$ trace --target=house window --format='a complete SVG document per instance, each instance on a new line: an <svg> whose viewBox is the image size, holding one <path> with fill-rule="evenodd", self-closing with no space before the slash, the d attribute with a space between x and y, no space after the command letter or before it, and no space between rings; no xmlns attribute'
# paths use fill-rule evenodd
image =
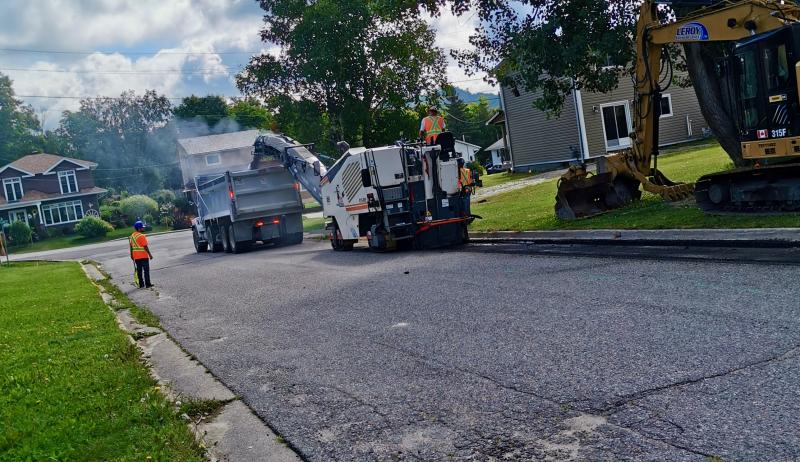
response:
<svg viewBox="0 0 800 462"><path fill-rule="evenodd" d="M43 205L41 208L45 223L47 226L76 222L84 217L82 201L78 200L76 201L64 202L60 203Z"/></svg>
<svg viewBox="0 0 800 462"><path fill-rule="evenodd" d="M627 101L622 102L612 103L607 105L601 106L601 115L603 122L606 149L610 151L628 147L632 144L629 135L632 130L630 111Z"/></svg>
<svg viewBox="0 0 800 462"><path fill-rule="evenodd" d="M22 199L23 195L22 183L21 178L18 177L14 178L3 179L3 184L6 198L8 202L13 202L18 201Z"/></svg>
<svg viewBox="0 0 800 462"><path fill-rule="evenodd" d="M221 162L220 155L218 154L210 154L205 156L205 159L207 166L211 166L220 164Z"/></svg>
<svg viewBox="0 0 800 462"><path fill-rule="evenodd" d="M67 171L59 171L58 175L61 191L62 194L66 194L78 192L78 189L76 175L74 170Z"/></svg>
<svg viewBox="0 0 800 462"><path fill-rule="evenodd" d="M663 94L660 102L661 110L660 114L661 114L660 118L672 117L673 115L671 96L670 94Z"/></svg>

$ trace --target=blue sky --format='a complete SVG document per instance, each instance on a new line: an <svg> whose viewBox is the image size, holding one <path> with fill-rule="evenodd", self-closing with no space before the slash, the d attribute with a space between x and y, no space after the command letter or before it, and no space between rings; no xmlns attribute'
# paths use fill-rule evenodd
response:
<svg viewBox="0 0 800 462"><path fill-rule="evenodd" d="M175 99L194 94L238 95L233 78L253 53L278 52L273 45L260 42L259 34L262 24L262 11L254 0L2 0L0 8L0 71L13 79L16 93L36 109L48 129L55 126L63 110L77 108L80 96L116 96L127 88L140 92L150 88ZM475 15L467 14L459 18L445 14L439 18L428 20L438 32L437 45L448 49L469 47L468 38L475 25ZM468 76L451 61L446 72L458 86L473 92L496 90L473 76Z"/></svg>

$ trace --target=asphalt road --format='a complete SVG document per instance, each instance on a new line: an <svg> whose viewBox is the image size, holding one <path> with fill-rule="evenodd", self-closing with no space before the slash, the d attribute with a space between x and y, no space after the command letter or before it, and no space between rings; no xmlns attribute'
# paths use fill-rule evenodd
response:
<svg viewBox="0 0 800 462"><path fill-rule="evenodd" d="M308 242L300 246L260 250L240 255L194 254L188 233L152 237L155 292L134 290L125 244L118 242L53 253L51 258L94 258L135 298L158 314L167 330L308 460L655 460L795 460L800 458L800 267L766 262L757 264L606 257L543 255L520 251L489 252L475 246L455 250L376 254L363 250L334 254L326 243Z"/></svg>

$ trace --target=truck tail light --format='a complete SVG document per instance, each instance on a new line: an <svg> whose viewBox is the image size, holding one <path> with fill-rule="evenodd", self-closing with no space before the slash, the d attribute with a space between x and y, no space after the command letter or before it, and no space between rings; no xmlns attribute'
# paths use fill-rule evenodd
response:
<svg viewBox="0 0 800 462"><path fill-rule="evenodd" d="M255 223L255 227L259 228L264 226L264 222L263 220L259 220Z"/></svg>
<svg viewBox="0 0 800 462"><path fill-rule="evenodd" d="M274 218L272 221L272 224L280 224L280 220L278 218Z"/></svg>
<svg viewBox="0 0 800 462"><path fill-rule="evenodd" d="M294 182L293 185L294 189L299 191L300 189L300 183L298 182Z"/></svg>
<svg viewBox="0 0 800 462"><path fill-rule="evenodd" d="M232 201L234 198L234 194L233 190L229 190L229 196Z"/></svg>

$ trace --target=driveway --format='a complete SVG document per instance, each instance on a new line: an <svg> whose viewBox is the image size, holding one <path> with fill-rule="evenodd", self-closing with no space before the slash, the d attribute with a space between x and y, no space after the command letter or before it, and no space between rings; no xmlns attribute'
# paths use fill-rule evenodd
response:
<svg viewBox="0 0 800 462"><path fill-rule="evenodd" d="M794 460L800 452L800 292L797 266L486 253L469 247L456 250L377 254L362 250L334 254L326 243L308 241L300 246L259 250L240 255L194 254L189 234L181 233L152 237L155 292L132 289L132 267L123 241L57 253L56 258L95 258L133 298L158 314L167 330L308 460L702 460L715 456L728 460Z"/></svg>

